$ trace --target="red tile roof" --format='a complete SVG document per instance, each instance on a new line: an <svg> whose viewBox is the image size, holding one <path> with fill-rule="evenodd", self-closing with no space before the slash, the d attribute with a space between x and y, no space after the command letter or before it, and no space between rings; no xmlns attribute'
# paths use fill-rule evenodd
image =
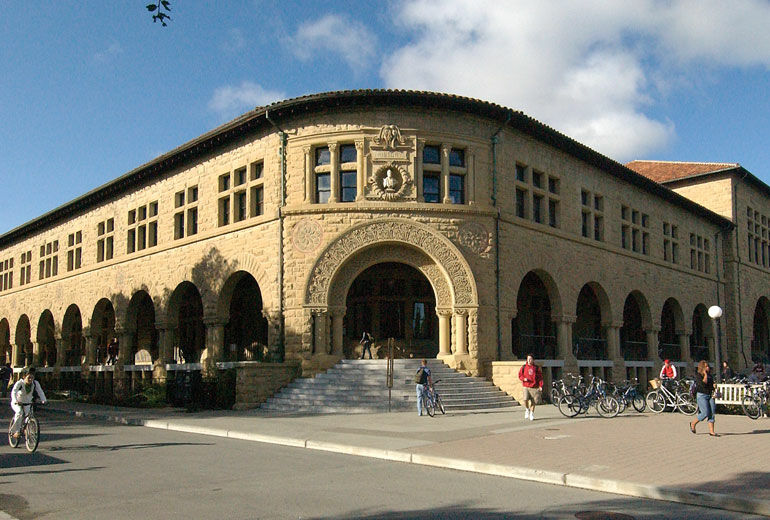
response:
<svg viewBox="0 0 770 520"><path fill-rule="evenodd" d="M635 160L626 164L628 168L656 182L661 183L703 174L712 173L720 171L728 170L741 167L738 163L720 163L686 162L658 161Z"/></svg>

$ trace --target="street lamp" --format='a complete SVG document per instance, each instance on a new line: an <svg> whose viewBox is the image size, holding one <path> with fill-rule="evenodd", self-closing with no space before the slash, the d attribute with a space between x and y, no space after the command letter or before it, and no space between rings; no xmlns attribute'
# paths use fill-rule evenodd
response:
<svg viewBox="0 0 770 520"><path fill-rule="evenodd" d="M714 331L716 337L715 360L716 369L715 380L717 383L721 382L721 332L720 319L723 313L722 308L715 304L708 309L708 314L712 320Z"/></svg>

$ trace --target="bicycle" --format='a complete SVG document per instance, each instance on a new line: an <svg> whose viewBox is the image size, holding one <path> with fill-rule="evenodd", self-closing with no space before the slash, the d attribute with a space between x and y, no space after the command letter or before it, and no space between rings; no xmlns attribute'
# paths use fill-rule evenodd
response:
<svg viewBox="0 0 770 520"><path fill-rule="evenodd" d="M558 401L563 395L574 394L577 388L577 377L572 374L566 374L562 379L553 381L551 385L552 387L550 393L550 401L554 406L558 406Z"/></svg>
<svg viewBox="0 0 770 520"><path fill-rule="evenodd" d="M635 377L634 381L628 380L622 382L617 390L617 397L621 408L620 413L623 413L630 404L637 412L642 413L646 408L645 396L638 391L638 381Z"/></svg>
<svg viewBox="0 0 770 520"><path fill-rule="evenodd" d="M694 415L697 411L697 403L694 396L691 391L694 385L694 380L688 379L678 382L673 392L663 384L665 381L661 381L658 387L647 394L645 400L647 405L653 413L661 413L667 408L677 409L682 413L689 416ZM681 386L686 385L685 389Z"/></svg>
<svg viewBox="0 0 770 520"><path fill-rule="evenodd" d="M25 441L25 445L28 452L33 453L37 449L39 442L40 430L39 423L34 413L37 403L31 403L27 404L22 404L23 415L22 422L18 437L14 437L11 433L11 427L13 423L13 417L9 423L8 437L9 445L13 448L17 447L23 435Z"/></svg>
<svg viewBox="0 0 770 520"><path fill-rule="evenodd" d="M430 395L430 389L427 384L423 386L422 394L420 397L421 401L422 409L426 411L430 417L434 417L435 413L434 402Z"/></svg>
<svg viewBox="0 0 770 520"><path fill-rule="evenodd" d="M770 391L770 383L766 382L759 386L753 386L749 384L746 384L746 393L740 402L744 413L750 418L755 420L759 418L766 409L770 395L768 395Z"/></svg>
<svg viewBox="0 0 770 520"><path fill-rule="evenodd" d="M443 402L435 386L440 380L434 381L432 386L428 387L426 391L428 395L429 399L432 403L435 415L435 410L439 410L443 414L447 413L446 412ZM429 412L429 415L433 416L434 415Z"/></svg>
<svg viewBox="0 0 770 520"><path fill-rule="evenodd" d="M585 394L578 393L565 395L561 397L558 403L559 410L564 416L572 418L582 413L586 413L592 404L594 405L597 412L602 417L609 418L617 416L620 410L620 406L617 399L606 391L607 383L601 379L593 376Z"/></svg>

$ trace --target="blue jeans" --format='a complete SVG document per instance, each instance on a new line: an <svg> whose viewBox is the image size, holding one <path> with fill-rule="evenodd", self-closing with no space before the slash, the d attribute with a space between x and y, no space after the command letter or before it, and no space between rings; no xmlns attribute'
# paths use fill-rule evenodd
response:
<svg viewBox="0 0 770 520"><path fill-rule="evenodd" d="M420 415L422 415L422 396L424 395L425 389L425 385L421 384L416 384L417 407L418 413Z"/></svg>
<svg viewBox="0 0 770 520"><path fill-rule="evenodd" d="M707 394L698 392L697 395L698 412L697 421L703 421L708 419L708 422L715 423L715 413L716 407L714 398Z"/></svg>

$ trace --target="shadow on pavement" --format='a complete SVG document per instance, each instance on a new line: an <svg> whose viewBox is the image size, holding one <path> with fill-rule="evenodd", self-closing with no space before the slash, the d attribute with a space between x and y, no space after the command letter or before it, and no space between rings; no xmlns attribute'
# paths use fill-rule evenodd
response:
<svg viewBox="0 0 770 520"><path fill-rule="evenodd" d="M2 469L13 468L40 466L59 464L64 464L68 462L45 454L40 452L30 453L23 451L16 452L2 455ZM9 475L3 471L2 476ZM21 446L18 450L24 450Z"/></svg>
<svg viewBox="0 0 770 520"><path fill-rule="evenodd" d="M169 447L178 446L210 446L214 443L166 442L158 443L146 443L115 445L107 445L89 444L74 446L47 446L45 450L53 452L91 451L108 451L131 450Z"/></svg>

